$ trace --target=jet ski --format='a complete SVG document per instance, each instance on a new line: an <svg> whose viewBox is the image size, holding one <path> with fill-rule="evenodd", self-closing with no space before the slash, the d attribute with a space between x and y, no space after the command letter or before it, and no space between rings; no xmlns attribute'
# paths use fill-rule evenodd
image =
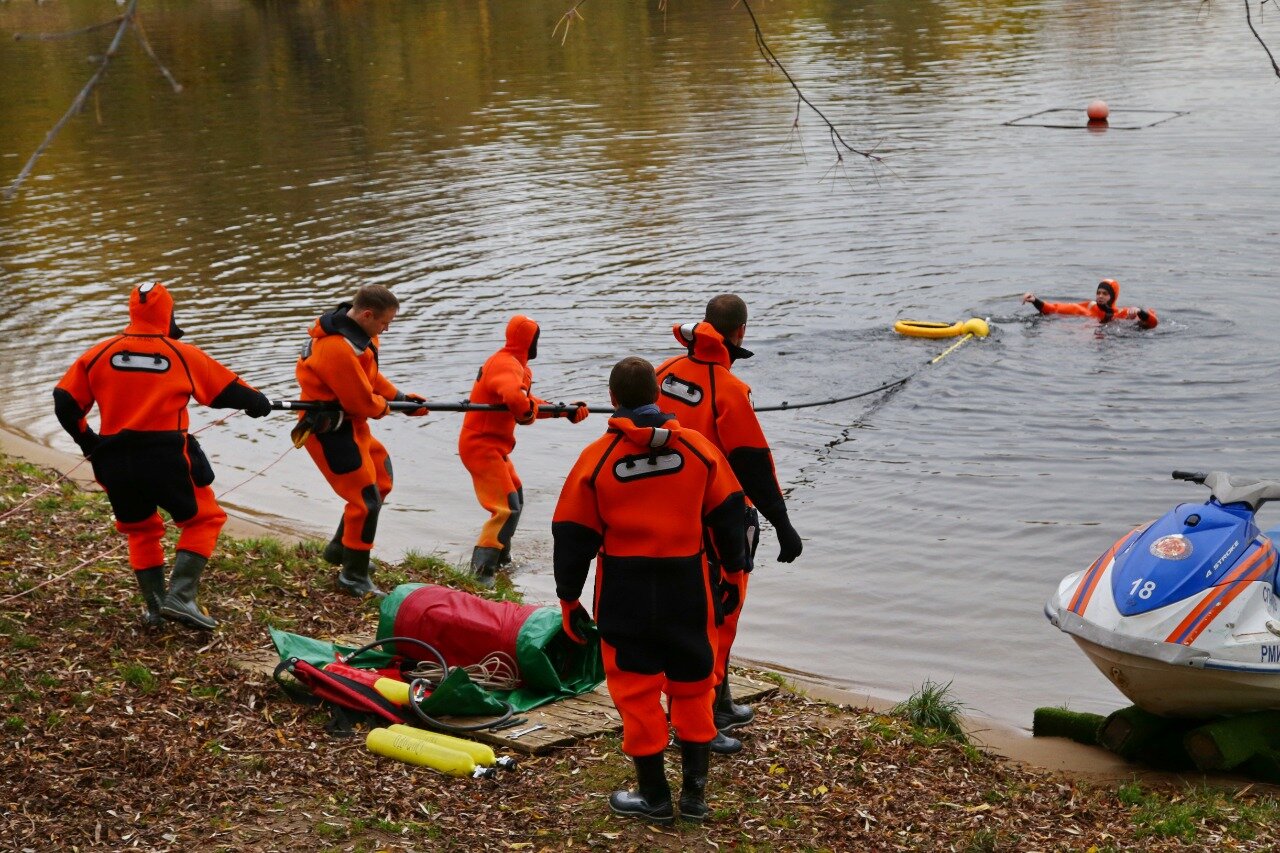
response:
<svg viewBox="0 0 1280 853"><path fill-rule="evenodd" d="M1266 502L1280 498L1280 480L1247 479L1216 471L1208 474L1174 471L1173 478L1206 485L1212 493L1207 503L1182 503L1157 520L1128 532L1087 569L1065 577L1044 607L1049 623L1070 635L1101 672L1136 705L1155 714L1172 717L1204 717L1280 708L1280 605L1277 601L1277 552L1273 542L1280 534L1280 526L1263 534L1255 522L1255 514Z"/></svg>

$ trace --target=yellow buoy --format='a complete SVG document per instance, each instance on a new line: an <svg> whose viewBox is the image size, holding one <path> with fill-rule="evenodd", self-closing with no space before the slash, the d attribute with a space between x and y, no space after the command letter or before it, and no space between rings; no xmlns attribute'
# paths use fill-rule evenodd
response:
<svg viewBox="0 0 1280 853"><path fill-rule="evenodd" d="M968 320L951 323L909 320L899 320L894 325L894 332L909 336L936 339L954 337L964 334L970 334L979 337L986 337L989 333L989 326L985 320L975 317Z"/></svg>
<svg viewBox="0 0 1280 853"><path fill-rule="evenodd" d="M446 774L460 777L487 778L497 775L494 768L479 767L470 755L432 742L381 728L374 728L367 734L366 747L371 752L416 765L429 767Z"/></svg>
<svg viewBox="0 0 1280 853"><path fill-rule="evenodd" d="M430 742L468 754L476 764L487 767L496 765L504 769L515 769L516 763L514 759L507 757L499 758L488 745L474 741L400 724L394 724L388 727L389 731Z"/></svg>

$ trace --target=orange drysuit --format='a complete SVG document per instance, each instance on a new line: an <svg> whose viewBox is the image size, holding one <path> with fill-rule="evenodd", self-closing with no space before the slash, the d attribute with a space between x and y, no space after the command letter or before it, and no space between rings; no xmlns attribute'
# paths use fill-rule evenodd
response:
<svg viewBox="0 0 1280 853"><path fill-rule="evenodd" d="M538 418L554 417L552 413L538 411L545 401L531 394L532 373L527 361L535 357L540 330L537 322L517 314L507 324L505 346L490 356L479 370L469 398L473 404L503 404L508 411L468 411L464 416L458 443L460 458L471 476L477 499L491 515L482 528L476 544L476 549L491 549L487 554L477 551L472 568L490 571L500 558L507 555L523 506L522 484L509 456L515 445L515 424L529 424Z"/></svg>
<svg viewBox="0 0 1280 853"><path fill-rule="evenodd" d="M304 446L333 490L346 501L339 537L343 546L354 551L371 551L374 541L380 509L393 485L392 465L385 447L372 436L368 420L381 418L390 411L387 401L408 399L379 372L377 335L371 338L348 314L352 303L341 303L332 311L320 316L309 330L310 339L304 347L295 368L302 400L337 401L345 415L336 429L310 434Z"/></svg>
<svg viewBox="0 0 1280 853"><path fill-rule="evenodd" d="M789 563L799 555L799 539L791 525L783 495L776 476L772 455L753 406L748 385L730 372L733 359L750 357L752 353L727 341L710 323L700 322L673 326L674 337L687 349L687 354L668 359L656 371L660 390L659 407L674 413L683 426L703 434L725 455L749 502L777 528L782 549L778 560ZM741 611L741 605L720 624L716 671L718 680L724 678ZM758 534L758 520L753 510L748 512L745 528L749 537L747 569L739 578L739 600L744 603Z"/></svg>
<svg viewBox="0 0 1280 853"><path fill-rule="evenodd" d="M183 334L174 322L173 299L161 283L136 287L129 298L130 323L121 334L99 342L83 353L67 371L53 392L57 418L91 462L95 477L108 495L119 531L127 535L131 565L136 571L164 565L164 523L156 508L164 509L182 531L176 547L209 558L226 518L210 487L215 474L188 427L187 402L193 397L203 405L219 408L239 408L258 418L272 411L268 399L198 347L175 340ZM99 410L99 431L90 428L85 417L96 403Z"/></svg>
<svg viewBox="0 0 1280 853"><path fill-rule="evenodd" d="M610 420L607 432L584 450L566 479L553 517L554 565L557 593L562 602L578 601L593 559L596 563L594 613L599 629L608 688L623 721L623 751L632 757L659 754L668 744L668 725L660 699L664 691L670 696L670 718L681 741L706 744L717 736L712 711L717 616L720 610L717 572L709 563L703 546L708 532L725 570L740 574L745 565L744 499L723 455L706 438L660 413L641 415L622 409Z"/></svg>
<svg viewBox="0 0 1280 853"><path fill-rule="evenodd" d="M1101 306L1095 301L1084 301L1076 303L1060 303L1046 302L1037 298L1031 301L1040 313L1082 316L1088 316L1103 322L1108 322L1114 319L1136 319L1141 327L1146 329L1155 328L1158 324L1158 317L1154 311L1135 307L1114 307L1119 300L1120 284L1114 280L1106 279L1099 285L1108 287L1113 294L1110 306Z"/></svg>

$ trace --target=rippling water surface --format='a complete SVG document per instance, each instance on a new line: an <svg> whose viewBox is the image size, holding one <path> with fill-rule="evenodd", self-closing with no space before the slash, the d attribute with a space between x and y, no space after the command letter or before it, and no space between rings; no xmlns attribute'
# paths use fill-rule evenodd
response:
<svg viewBox="0 0 1280 853"><path fill-rule="evenodd" d="M551 33L568 0L301 3L171 2L143 3L147 33L186 91L175 95L129 41L87 111L58 138L17 200L0 206L0 278L9 302L0 319L0 414L9 425L62 449L74 449L53 420L49 390L81 349L124 325L129 287L156 278L171 284L188 337L275 397L294 393L293 363L311 319L366 281L392 285L405 307L383 342L383 370L406 390L459 400L514 311L543 323L535 389L551 399L605 401L608 367L625 353L660 359L676 351L670 324L699 318L708 296L734 290L749 301L752 360L738 366L761 404L849 394L908 374L946 345L893 335L894 319L991 316L993 336L960 349L889 396L762 417L806 552L795 565L773 564L776 543L767 532L739 652L880 695L901 698L926 679L949 681L969 707L1024 726L1038 704L1109 710L1122 699L1040 612L1060 576L1084 567L1124 531L1198 492L1167 480L1174 466L1278 476L1275 343L1280 87L1236 4L1117 2L839 2L775 0L756 9L773 50L850 143L885 156L883 168L850 156L836 164L824 127L805 111L794 133L795 95L758 55L745 11L728 3L641 4L594 0L563 43ZM391 558L410 548L463 560L483 517L455 451L459 415L378 423L398 467L376 552ZM304 453L286 452L288 420L239 417L203 432L229 503L328 534L341 510ZM57 42L0 42L0 177L9 180L84 82L110 33ZM564 472L604 420L547 422L522 431L515 457L528 492L517 579L532 600L554 600L548 522ZM1030 315L1019 294L1086 299L1101 276L1120 280L1124 302L1155 306L1163 321L1154 333ZM1098 132L1003 126L1003 122L1052 107L1082 110L1096 96L1124 108L1186 112L1147 130ZM0 31L67 30L115 15L115 3L2 4Z"/></svg>

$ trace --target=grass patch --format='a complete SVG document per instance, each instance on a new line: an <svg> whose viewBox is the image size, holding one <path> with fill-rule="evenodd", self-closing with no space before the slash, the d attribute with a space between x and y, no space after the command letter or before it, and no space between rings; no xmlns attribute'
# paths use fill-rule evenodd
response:
<svg viewBox="0 0 1280 853"><path fill-rule="evenodd" d="M151 670L141 663L129 663L118 666L118 671L123 681L144 693L151 693L155 691L158 682Z"/></svg>
<svg viewBox="0 0 1280 853"><path fill-rule="evenodd" d="M950 695L951 681L941 685L926 679L923 685L906 700L893 708L892 713L904 719L914 728L933 730L962 744L968 744L969 740L959 719L964 707Z"/></svg>

